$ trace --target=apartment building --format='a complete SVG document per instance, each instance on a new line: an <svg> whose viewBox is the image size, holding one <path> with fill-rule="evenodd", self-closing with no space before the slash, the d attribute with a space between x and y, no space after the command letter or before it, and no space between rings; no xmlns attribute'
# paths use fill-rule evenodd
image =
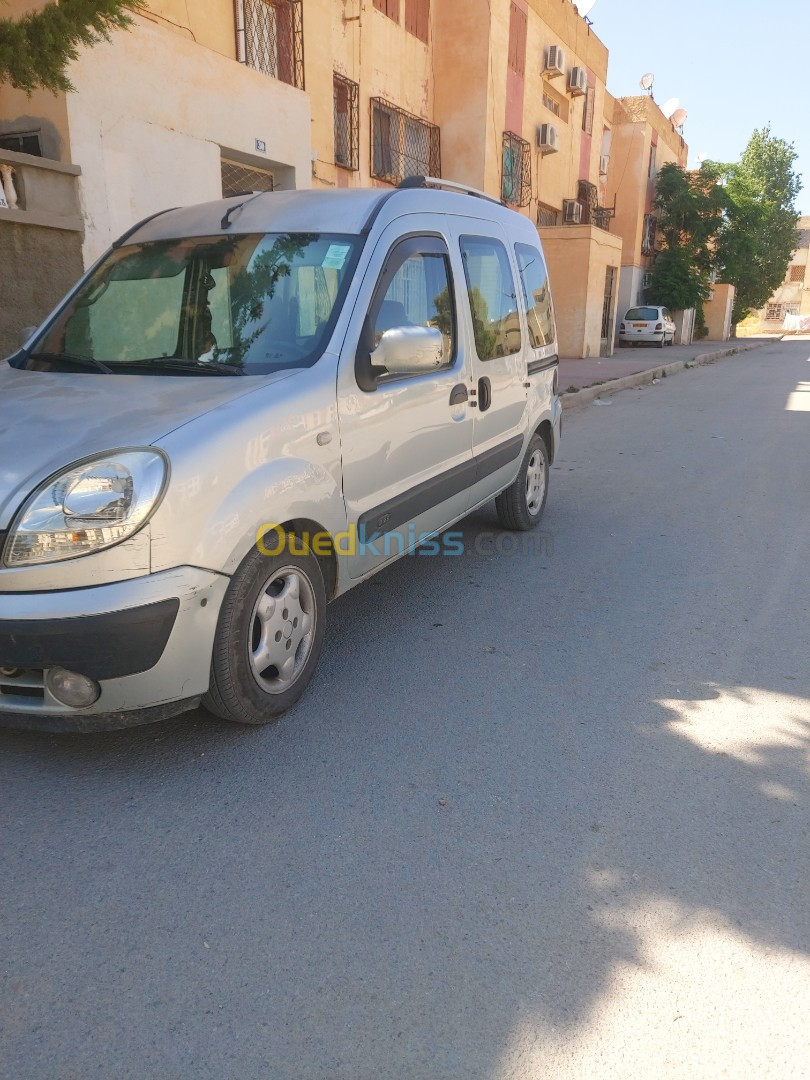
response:
<svg viewBox="0 0 810 1080"><path fill-rule="evenodd" d="M615 210L611 228L622 241L621 274L618 293L620 313L645 300L645 290L649 285L655 251L657 227L654 211L656 179L658 172L664 164L671 163L686 167L689 150L681 134L664 114L650 95L612 99L608 94L605 112L611 121L612 132L610 162L606 186L606 201ZM687 326L687 337L692 328Z"/></svg>
<svg viewBox="0 0 810 1080"><path fill-rule="evenodd" d="M556 301L560 351L567 356L611 355L618 308L641 289L649 260L654 169L665 160L685 161L685 144L649 98L615 101L607 91L608 50L570 0L193 0L150 0L148 12L135 17L134 29L84 52L69 72L77 93L24 95L0 86L0 162L13 166L24 215L0 208L0 229L8 215L28 222L28 247L34 249L32 228L50 229L50 246L64 248L63 273L25 283L24 307L34 309L75 271L77 244L85 266L137 220L166 207L191 203L250 189L394 185L410 174L435 175L485 190L531 218L543 239ZM22 240L13 266L0 257L0 274L22 281L28 271ZM46 0L9 0L12 16L39 6ZM61 209L49 194L54 176L62 186Z"/></svg>
<svg viewBox="0 0 810 1080"><path fill-rule="evenodd" d="M783 332L786 316L810 316L810 216L800 217L798 225L799 243L794 253L784 281L758 315L759 325L754 328L754 332Z"/></svg>

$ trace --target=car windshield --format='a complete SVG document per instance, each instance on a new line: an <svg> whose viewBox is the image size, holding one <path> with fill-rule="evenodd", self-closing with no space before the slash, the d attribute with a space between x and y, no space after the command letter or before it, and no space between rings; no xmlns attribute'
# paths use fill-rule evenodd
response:
<svg viewBox="0 0 810 1080"><path fill-rule="evenodd" d="M626 320L635 321L657 321L660 317L658 309L653 307L636 307L628 311L625 317Z"/></svg>
<svg viewBox="0 0 810 1080"><path fill-rule="evenodd" d="M126 246L112 252L91 274L48 331L27 345L27 367L51 370L174 372L261 375L284 369L310 366L318 359L328 341L359 254L360 240L356 236L294 233L201 237Z"/></svg>

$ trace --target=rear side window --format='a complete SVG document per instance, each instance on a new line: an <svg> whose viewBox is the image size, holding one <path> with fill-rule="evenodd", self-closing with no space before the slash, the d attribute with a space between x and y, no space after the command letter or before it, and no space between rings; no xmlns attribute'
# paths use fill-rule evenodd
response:
<svg viewBox="0 0 810 1080"><path fill-rule="evenodd" d="M530 245L516 244L515 249L526 306L530 340L532 347L539 348L553 344L556 336L553 309L546 265L540 250Z"/></svg>
<svg viewBox="0 0 810 1080"><path fill-rule="evenodd" d="M515 353L521 350L521 335L515 283L506 248L497 239L465 236L460 239L477 354L483 362Z"/></svg>
<svg viewBox="0 0 810 1080"><path fill-rule="evenodd" d="M625 319L631 321L657 321L659 318L659 309L652 307L636 307L627 312Z"/></svg>

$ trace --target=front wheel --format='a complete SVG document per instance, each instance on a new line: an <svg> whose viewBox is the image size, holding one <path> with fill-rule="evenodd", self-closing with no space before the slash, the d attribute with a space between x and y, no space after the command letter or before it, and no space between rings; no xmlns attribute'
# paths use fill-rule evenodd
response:
<svg viewBox="0 0 810 1080"><path fill-rule="evenodd" d="M539 434L535 434L530 442L517 477L513 483L496 498L496 509L500 523L504 528L517 531L526 531L535 527L541 519L547 499L549 470L548 451L544 440Z"/></svg>
<svg viewBox="0 0 810 1080"><path fill-rule="evenodd" d="M254 548L233 576L220 612L212 657L210 688L203 700L203 706L218 717L242 724L264 725L278 718L302 696L315 671L323 643L326 603L325 587L319 563L300 539L289 535L283 539L280 553L269 556Z"/></svg>

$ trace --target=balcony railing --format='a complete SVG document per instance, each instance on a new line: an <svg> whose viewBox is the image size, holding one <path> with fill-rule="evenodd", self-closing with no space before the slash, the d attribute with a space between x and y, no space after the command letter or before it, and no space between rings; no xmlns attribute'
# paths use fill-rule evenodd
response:
<svg viewBox="0 0 810 1080"><path fill-rule="evenodd" d="M304 89L304 68L302 0L235 0L237 59L246 65L297 88Z"/></svg>
<svg viewBox="0 0 810 1080"><path fill-rule="evenodd" d="M0 221L61 229L70 232L83 232L84 226L79 207L77 178L81 171L79 167L32 155L0 149Z"/></svg>

